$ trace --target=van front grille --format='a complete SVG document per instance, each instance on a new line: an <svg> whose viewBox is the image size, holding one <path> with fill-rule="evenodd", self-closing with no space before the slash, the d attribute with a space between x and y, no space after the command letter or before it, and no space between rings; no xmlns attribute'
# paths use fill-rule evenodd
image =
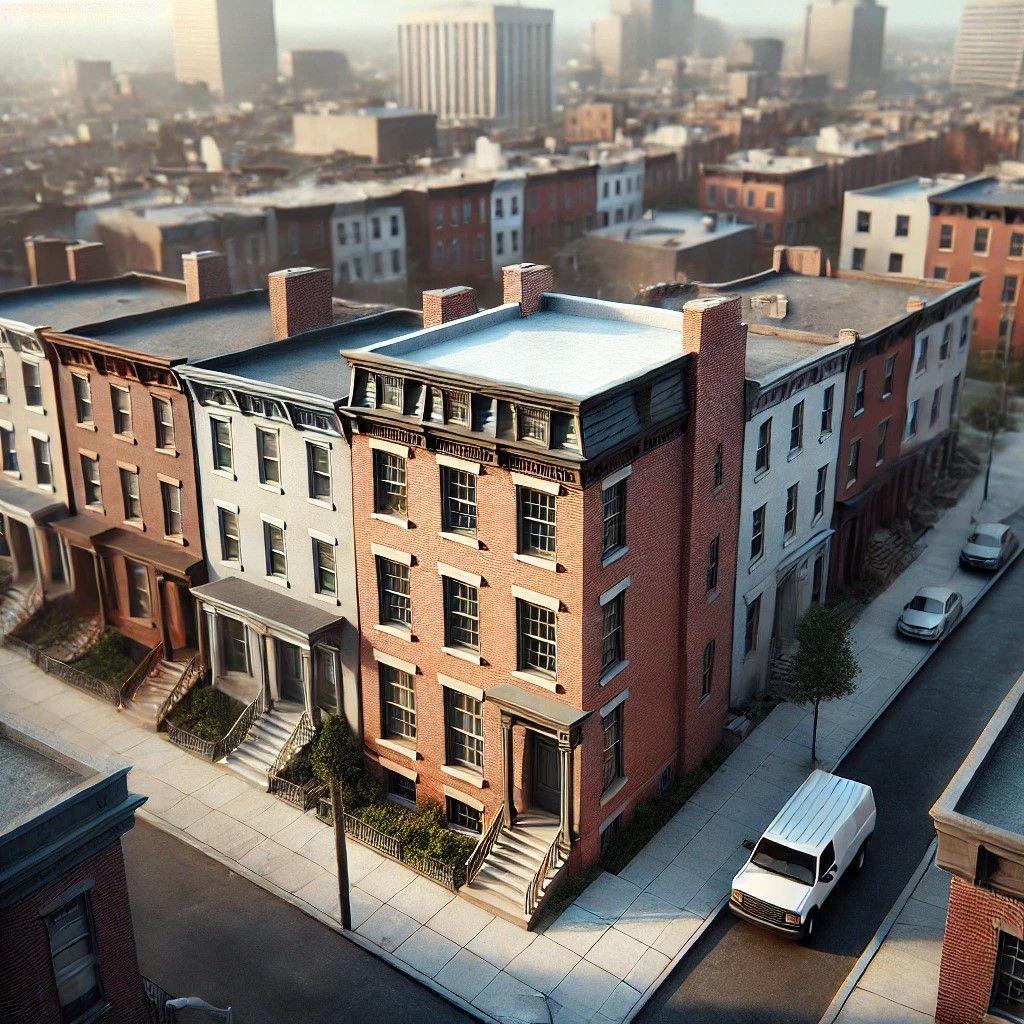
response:
<svg viewBox="0 0 1024 1024"><path fill-rule="evenodd" d="M741 905L744 911L752 916L771 924L781 926L785 926L785 910L744 893Z"/></svg>

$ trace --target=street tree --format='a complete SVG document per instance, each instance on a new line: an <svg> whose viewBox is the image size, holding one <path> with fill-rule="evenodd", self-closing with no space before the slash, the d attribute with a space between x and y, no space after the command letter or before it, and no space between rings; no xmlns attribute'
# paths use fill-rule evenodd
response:
<svg viewBox="0 0 1024 1024"><path fill-rule="evenodd" d="M850 625L833 607L817 604L811 606L797 624L796 633L798 648L793 667L793 676L789 699L800 705L813 705L814 710L811 747L812 761L816 761L816 740L820 703L845 697L854 692L859 671L850 638Z"/></svg>

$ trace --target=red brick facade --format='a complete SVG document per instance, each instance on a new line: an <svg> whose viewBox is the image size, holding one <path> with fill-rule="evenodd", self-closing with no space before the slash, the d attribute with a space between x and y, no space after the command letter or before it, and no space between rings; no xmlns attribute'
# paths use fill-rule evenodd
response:
<svg viewBox="0 0 1024 1024"><path fill-rule="evenodd" d="M546 260L563 245L581 236L596 225L597 184L596 180L597 164L588 166L527 175L524 196L524 252L527 258L539 262Z"/></svg>

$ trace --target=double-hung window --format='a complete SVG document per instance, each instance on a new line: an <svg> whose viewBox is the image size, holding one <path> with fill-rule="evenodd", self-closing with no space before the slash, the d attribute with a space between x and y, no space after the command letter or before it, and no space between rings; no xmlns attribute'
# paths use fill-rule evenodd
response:
<svg viewBox="0 0 1024 1024"><path fill-rule="evenodd" d="M61 1012L61 1020L70 1024L80 1020L89 1019L105 1005L98 968L98 958L87 893L82 893L45 918L51 960Z"/></svg>
<svg viewBox="0 0 1024 1024"><path fill-rule="evenodd" d="M163 505L164 521L164 535L170 537L181 537L183 533L181 502L181 486L161 480L161 493Z"/></svg>
<svg viewBox="0 0 1024 1024"><path fill-rule="evenodd" d="M915 370L915 375L923 372L927 370L929 340L927 334L917 339L916 349Z"/></svg>
<svg viewBox="0 0 1024 1024"><path fill-rule="evenodd" d="M230 421L223 419L211 417L211 430L213 463L216 470L229 473L233 472L233 453Z"/></svg>
<svg viewBox="0 0 1024 1024"><path fill-rule="evenodd" d="M973 253L980 255L987 255L989 246L990 229L987 227L976 227L973 240Z"/></svg>
<svg viewBox="0 0 1024 1024"><path fill-rule="evenodd" d="M444 575L445 647L475 651L479 651L479 594L478 587Z"/></svg>
<svg viewBox="0 0 1024 1024"><path fill-rule="evenodd" d="M110 391L113 414L114 434L126 436L132 436L132 412L130 391L125 387L110 384Z"/></svg>
<svg viewBox="0 0 1024 1024"><path fill-rule="evenodd" d="M757 595L752 601L747 604L745 621L744 642L744 650L745 656L756 651L758 643L761 601L761 595Z"/></svg>
<svg viewBox="0 0 1024 1024"><path fill-rule="evenodd" d="M803 447L804 402L800 401L793 407L791 420L790 449L791 453L798 451Z"/></svg>
<svg viewBox="0 0 1024 1024"><path fill-rule="evenodd" d="M315 593L331 597L337 597L337 574L335 545L323 539L313 538L312 542L313 552Z"/></svg>
<svg viewBox="0 0 1024 1024"><path fill-rule="evenodd" d="M83 477L85 505L95 508L102 508L102 491L98 459L80 453L80 461Z"/></svg>
<svg viewBox="0 0 1024 1024"><path fill-rule="evenodd" d="M770 468L772 419L770 418L762 423L759 428L755 462L755 471L759 473L765 472Z"/></svg>
<svg viewBox="0 0 1024 1024"><path fill-rule="evenodd" d="M223 561L234 562L240 562L240 538L238 512L222 507L218 507L218 520L221 549L221 557Z"/></svg>
<svg viewBox="0 0 1024 1024"><path fill-rule="evenodd" d="M77 424L92 425L94 421L90 378L79 374L73 374L72 379Z"/></svg>
<svg viewBox="0 0 1024 1024"><path fill-rule="evenodd" d="M2 454L2 463L3 471L12 474L19 472L19 466L14 429L9 427L1 427L0 432L0 454Z"/></svg>
<svg viewBox="0 0 1024 1024"><path fill-rule="evenodd" d="M722 443L717 443L715 449L715 454L713 464L713 486L716 489L722 486L724 479L724 449Z"/></svg>
<svg viewBox="0 0 1024 1024"><path fill-rule="evenodd" d="M854 416L863 412L865 407L866 375L866 369L861 369L858 375L855 394L854 411Z"/></svg>
<svg viewBox="0 0 1024 1024"><path fill-rule="evenodd" d="M554 610L536 605L522 599L517 599L518 670L536 672L553 678L556 674L557 616Z"/></svg>
<svg viewBox="0 0 1024 1024"><path fill-rule="evenodd" d="M152 400L155 430L156 444L157 449L169 451L175 449L175 434L173 418L173 410L171 401L162 397L154 396Z"/></svg>
<svg viewBox="0 0 1024 1024"><path fill-rule="evenodd" d="M954 243L954 226L948 223L940 225L938 249L941 251L952 251Z"/></svg>
<svg viewBox="0 0 1024 1024"><path fill-rule="evenodd" d="M893 392L896 357L894 354L886 358L884 369L884 377L882 398L889 397Z"/></svg>
<svg viewBox="0 0 1024 1024"><path fill-rule="evenodd" d="M458 831L464 831L477 834L482 833L482 818L481 811L449 795L446 798L446 810L445 817L450 827Z"/></svg>
<svg viewBox="0 0 1024 1024"><path fill-rule="evenodd" d="M716 590L718 586L720 547L720 535L716 535L709 544L706 583L706 590L710 593Z"/></svg>
<svg viewBox="0 0 1024 1024"><path fill-rule="evenodd" d="M934 426L937 422L941 411L941 405L942 387L940 386L934 390L930 416L930 426Z"/></svg>
<svg viewBox="0 0 1024 1024"><path fill-rule="evenodd" d="M280 579L287 579L287 561L284 532L283 526L264 520L265 567L267 576Z"/></svg>
<svg viewBox="0 0 1024 1024"><path fill-rule="evenodd" d="M602 633L602 672L623 661L624 657L624 607L625 591L603 604Z"/></svg>
<svg viewBox="0 0 1024 1024"><path fill-rule="evenodd" d="M1024 1018L1024 939L999 930L994 976L989 1008L1009 1020L1019 1020Z"/></svg>
<svg viewBox="0 0 1024 1024"><path fill-rule="evenodd" d="M478 772L483 770L483 718L481 701L463 692L444 688L446 740L446 760L448 764L461 766Z"/></svg>
<svg viewBox="0 0 1024 1024"><path fill-rule="evenodd" d="M120 477L122 492L124 519L131 522L142 522L142 506L140 492L138 471L120 468Z"/></svg>
<svg viewBox="0 0 1024 1024"><path fill-rule="evenodd" d="M273 487L280 487L281 477L279 434L277 430L257 427L256 432L260 483Z"/></svg>
<svg viewBox="0 0 1024 1024"><path fill-rule="evenodd" d="M151 615L151 606L149 572L147 566L141 563L126 559L126 565L129 601L129 613L132 618L148 619Z"/></svg>
<svg viewBox="0 0 1024 1024"><path fill-rule="evenodd" d="M26 405L30 407L41 407L43 403L40 366L37 362L26 360L22 363Z"/></svg>
<svg viewBox="0 0 1024 1024"><path fill-rule="evenodd" d="M828 466L826 465L819 468L817 472L815 496L814 499L814 518L816 519L823 515L825 504L827 479L828 475Z"/></svg>
<svg viewBox="0 0 1024 1024"><path fill-rule="evenodd" d="M830 385L824 389L822 400L820 431L822 435L830 433L833 427L835 385Z"/></svg>
<svg viewBox="0 0 1024 1024"><path fill-rule="evenodd" d="M602 792L606 792L619 780L624 777L623 740L623 712L624 704L620 703L608 714L603 717Z"/></svg>
<svg viewBox="0 0 1024 1024"><path fill-rule="evenodd" d="M851 443L849 451L846 486L849 487L857 481L858 477L860 452L861 442L859 438Z"/></svg>
<svg viewBox="0 0 1024 1024"><path fill-rule="evenodd" d="M750 550L750 561L755 561L763 555L764 551L766 516L766 505L763 505L753 511Z"/></svg>
<svg viewBox="0 0 1024 1024"><path fill-rule="evenodd" d="M441 466L442 508L442 523L444 531L472 536L477 534L477 478L475 474L467 471L447 466Z"/></svg>
<svg viewBox="0 0 1024 1024"><path fill-rule="evenodd" d="M602 525L603 533L602 554L607 555L626 545L626 513L627 479L623 479L602 490Z"/></svg>
<svg viewBox="0 0 1024 1024"><path fill-rule="evenodd" d="M330 503L332 499L332 490L329 447L327 445L306 441L307 461L308 491L310 499Z"/></svg>
<svg viewBox="0 0 1024 1024"><path fill-rule="evenodd" d="M408 673L385 663L378 663L381 686L382 722L382 732L385 739L415 744L417 733L417 716L415 691L413 677Z"/></svg>
<svg viewBox="0 0 1024 1024"><path fill-rule="evenodd" d="M411 607L410 570L407 564L377 555L376 562L378 589L378 604L379 624L384 625L394 625L411 628Z"/></svg>
<svg viewBox="0 0 1024 1024"><path fill-rule="evenodd" d="M554 495L519 485L517 489L518 509L518 545L519 553L549 559L554 559L556 548L556 521L555 517L556 499Z"/></svg>
<svg viewBox="0 0 1024 1024"><path fill-rule="evenodd" d="M784 524L784 538L788 540L795 536L797 526L798 510L798 494L799 486L797 482L787 488Z"/></svg>
<svg viewBox="0 0 1024 1024"><path fill-rule="evenodd" d="M916 436L918 429L918 422L920 399L915 399L910 404L908 408L906 431L906 436L908 439Z"/></svg>
<svg viewBox="0 0 1024 1024"><path fill-rule="evenodd" d="M706 644L703 652L702 667L702 688L701 695L702 699L708 697L711 692L713 682L714 670L715 650L716 644L714 638Z"/></svg>
<svg viewBox="0 0 1024 1024"><path fill-rule="evenodd" d="M405 517L407 509L406 474L406 460L403 456L383 450L373 450L374 478L374 511L379 513Z"/></svg>
<svg viewBox="0 0 1024 1024"><path fill-rule="evenodd" d="M33 436L32 441L37 485L41 488L53 488L53 471L50 444L49 440Z"/></svg>

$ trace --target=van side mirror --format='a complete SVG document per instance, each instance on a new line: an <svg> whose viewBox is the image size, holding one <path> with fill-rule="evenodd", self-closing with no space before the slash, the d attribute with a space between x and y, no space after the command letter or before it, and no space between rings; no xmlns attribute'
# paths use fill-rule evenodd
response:
<svg viewBox="0 0 1024 1024"><path fill-rule="evenodd" d="M752 852L755 847L755 841L748 839L744 839L741 843L742 848Z"/></svg>
<svg viewBox="0 0 1024 1024"><path fill-rule="evenodd" d="M828 883L832 881L835 876L835 870L831 870L822 877L822 881Z"/></svg>

